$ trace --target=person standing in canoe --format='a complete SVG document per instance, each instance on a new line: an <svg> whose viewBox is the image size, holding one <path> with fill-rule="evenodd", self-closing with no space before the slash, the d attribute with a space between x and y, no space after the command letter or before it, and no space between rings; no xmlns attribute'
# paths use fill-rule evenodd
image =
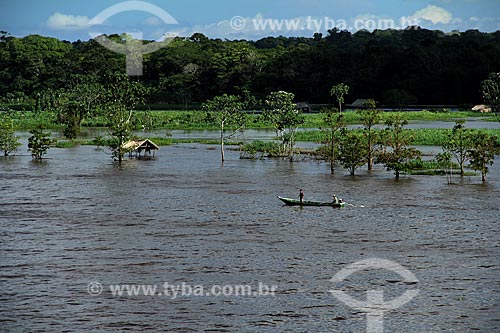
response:
<svg viewBox="0 0 500 333"><path fill-rule="evenodd" d="M304 197L304 193L302 189L300 189L299 194L300 202L302 205Z"/></svg>

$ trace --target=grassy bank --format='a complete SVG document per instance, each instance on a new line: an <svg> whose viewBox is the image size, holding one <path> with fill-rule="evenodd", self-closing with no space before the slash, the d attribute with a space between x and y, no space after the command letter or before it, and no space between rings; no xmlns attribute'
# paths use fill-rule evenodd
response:
<svg viewBox="0 0 500 333"><path fill-rule="evenodd" d="M441 146L447 141L447 136L451 133L451 129L407 129L413 135L414 139L413 144L416 145ZM316 130L309 131L302 131L297 133L296 140L304 142L315 142L319 143L324 141L326 137L326 133L322 131ZM486 129L484 130L480 130L492 135L496 135L500 145L500 129ZM361 128L359 131L362 132Z"/></svg>
<svg viewBox="0 0 500 333"><path fill-rule="evenodd" d="M197 143L202 144L213 145L217 145L221 142L217 139L196 138L182 139L171 138L159 137L148 138L160 146L166 146L176 144ZM57 148L72 148L81 145L101 146L105 147L110 146L112 140L106 139L102 139L99 143L95 140L82 140L79 139L75 140L60 140L56 142L54 146ZM225 142L226 145L241 145L243 142L233 141L231 142Z"/></svg>
<svg viewBox="0 0 500 333"><path fill-rule="evenodd" d="M135 111L132 121L134 128L139 129L213 129L217 129L218 127L213 118L205 112L201 111L175 111ZM495 117L473 112L437 112L421 111L419 112L401 112L400 114L406 119L416 121L452 121L459 119L475 117L487 121L496 121ZM48 129L58 129L62 126L57 123L57 118L53 113L45 112L40 112L17 111L10 113L15 120L17 128L21 130L28 130L33 128L38 124L43 123ZM322 116L321 114L305 114L303 128L319 128L324 127ZM272 128L271 124L267 123L257 114L249 114L247 128L257 129L268 128ZM106 127L108 124L107 118L102 116L94 116L96 117L85 119L82 123L82 127ZM355 112L344 112L345 121L349 124L360 124L361 120L359 114ZM383 112L381 124L388 118L398 114L398 112Z"/></svg>

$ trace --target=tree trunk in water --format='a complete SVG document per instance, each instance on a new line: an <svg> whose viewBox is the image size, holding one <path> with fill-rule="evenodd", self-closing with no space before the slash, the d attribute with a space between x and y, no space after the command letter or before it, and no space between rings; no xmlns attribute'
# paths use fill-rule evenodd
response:
<svg viewBox="0 0 500 333"><path fill-rule="evenodd" d="M373 153L372 146L372 140L371 131L371 127L369 127L368 130L368 146L367 155L368 165L368 169L370 172L373 168L373 158L372 151Z"/></svg>
<svg viewBox="0 0 500 333"><path fill-rule="evenodd" d="M332 128L331 136L332 135L331 139L330 154L330 160L331 174L334 174L335 160L334 156L335 152L334 147L334 132Z"/></svg>
<svg viewBox="0 0 500 333"><path fill-rule="evenodd" d="M221 143L221 163L223 164L225 159L224 152L224 123L222 123L221 126L221 131L220 135Z"/></svg>
<svg viewBox="0 0 500 333"><path fill-rule="evenodd" d="M118 149L118 164L121 165L123 157L122 152L123 141L120 137L119 141L119 145L117 149Z"/></svg>
<svg viewBox="0 0 500 333"><path fill-rule="evenodd" d="M482 176L482 181L483 183L486 182L486 175L483 171Z"/></svg>
<svg viewBox="0 0 500 333"><path fill-rule="evenodd" d="M396 180L399 180L400 178L400 173L397 169L396 174Z"/></svg>

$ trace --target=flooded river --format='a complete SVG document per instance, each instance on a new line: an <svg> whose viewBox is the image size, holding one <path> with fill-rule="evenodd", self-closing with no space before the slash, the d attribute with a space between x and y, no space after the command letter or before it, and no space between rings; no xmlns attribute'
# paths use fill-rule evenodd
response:
<svg viewBox="0 0 500 333"><path fill-rule="evenodd" d="M290 162L279 160L240 160L238 152L228 150L226 163L222 168L216 147L200 145L175 145L161 148L158 159L150 161L126 160L121 169L111 162L108 151L86 146L69 149L51 149L43 163L32 163L28 154L0 160L0 332L361 332L366 331L366 314L343 303L328 291L338 288L361 301L367 297L367 290L384 291L384 300L389 301L409 290L419 290L419 294L407 304L384 314L384 332L492 332L500 330L500 160L492 167L486 185L480 184L480 176L454 179L455 185L448 185L445 177L411 176L395 181L392 174L379 167L369 175L364 169L353 179L341 168L332 176L327 165L314 161ZM418 283L405 283L398 274L382 269L357 272L338 284L329 280L349 264L370 258L387 259L402 265L416 276ZM326 207L284 207L275 195L296 197L301 187L309 199L328 200L334 192L352 205L339 210ZM164 286L165 282L172 286L185 286L186 294L175 297L164 292L153 295L112 295L109 285L129 284ZM276 286L276 292L249 295L189 294L187 286Z"/></svg>

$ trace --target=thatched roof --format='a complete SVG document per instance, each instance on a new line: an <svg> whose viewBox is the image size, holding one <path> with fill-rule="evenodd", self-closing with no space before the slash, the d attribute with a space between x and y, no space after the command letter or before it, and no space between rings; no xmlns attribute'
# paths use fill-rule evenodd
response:
<svg viewBox="0 0 500 333"><path fill-rule="evenodd" d="M366 103L371 100L369 99L358 99L354 101L351 105L351 107L361 108L365 106L365 102Z"/></svg>
<svg viewBox="0 0 500 333"><path fill-rule="evenodd" d="M482 104L478 105L477 105L472 108L472 111L476 111L482 113L487 113L491 112L491 108L489 106Z"/></svg>
<svg viewBox="0 0 500 333"><path fill-rule="evenodd" d="M159 146L155 144L155 143L148 139L144 140L131 140L126 143L122 146L122 148L129 151L140 150L160 150Z"/></svg>

